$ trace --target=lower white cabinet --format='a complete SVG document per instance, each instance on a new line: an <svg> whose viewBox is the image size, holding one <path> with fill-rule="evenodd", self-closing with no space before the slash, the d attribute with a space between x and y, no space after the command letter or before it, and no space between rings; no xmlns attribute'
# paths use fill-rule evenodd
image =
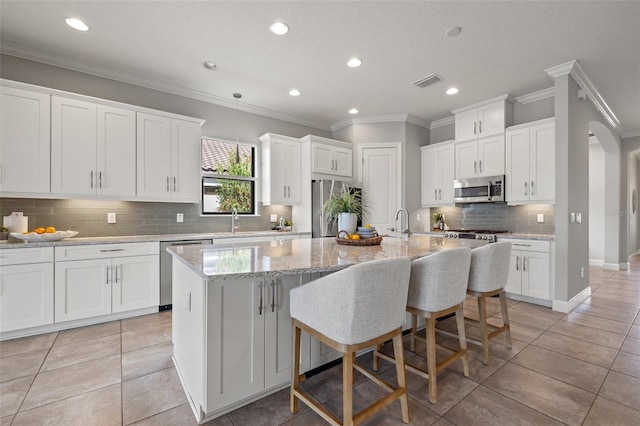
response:
<svg viewBox="0 0 640 426"><path fill-rule="evenodd" d="M75 320L157 306L159 302L159 254L158 243L136 243L130 244L56 247L56 259L76 259L57 261L55 268L55 322Z"/></svg>
<svg viewBox="0 0 640 426"><path fill-rule="evenodd" d="M519 295L547 301L551 299L550 258L550 245L549 241L526 240L505 240L512 242L512 247L509 277L505 291L513 295Z"/></svg>
<svg viewBox="0 0 640 426"><path fill-rule="evenodd" d="M53 249L48 247L46 248L31 248L9 249L3 250L0 259L0 332L4 332L52 324L54 320L54 304Z"/></svg>

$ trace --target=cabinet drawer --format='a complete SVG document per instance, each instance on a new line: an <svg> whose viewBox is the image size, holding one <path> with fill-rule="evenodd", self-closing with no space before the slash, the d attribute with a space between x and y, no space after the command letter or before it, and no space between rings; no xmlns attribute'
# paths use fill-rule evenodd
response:
<svg viewBox="0 0 640 426"><path fill-rule="evenodd" d="M55 247L55 257L56 261L92 259L123 257L142 255L155 254L159 253L159 242L146 242L144 243L103 244L97 245L63 246Z"/></svg>
<svg viewBox="0 0 640 426"><path fill-rule="evenodd" d="M52 262L54 257L53 247L34 247L32 248L26 248L6 249L0 250L0 266L22 264L26 264L46 262Z"/></svg>
<svg viewBox="0 0 640 426"><path fill-rule="evenodd" d="M550 249L549 241L529 240L503 239L501 241L508 241L512 243L512 250L517 250L528 251L549 253Z"/></svg>

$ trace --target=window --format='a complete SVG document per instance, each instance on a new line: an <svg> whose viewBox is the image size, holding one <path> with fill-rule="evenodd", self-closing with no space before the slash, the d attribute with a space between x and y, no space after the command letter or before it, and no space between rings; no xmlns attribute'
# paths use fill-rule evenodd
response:
<svg viewBox="0 0 640 426"><path fill-rule="evenodd" d="M235 208L239 214L255 214L255 147L250 145L207 138L202 138L202 213L207 215L230 214Z"/></svg>

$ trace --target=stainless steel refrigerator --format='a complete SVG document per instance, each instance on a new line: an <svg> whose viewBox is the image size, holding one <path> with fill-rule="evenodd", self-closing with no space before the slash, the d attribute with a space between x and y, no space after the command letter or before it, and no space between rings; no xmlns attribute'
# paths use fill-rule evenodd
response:
<svg viewBox="0 0 640 426"><path fill-rule="evenodd" d="M312 180L312 238L335 236L338 232L337 225L337 220L328 221L325 216L322 207L332 194L339 194L345 187L352 191L356 191L361 192L361 188L357 185L349 182L334 180ZM360 219L357 225L361 225Z"/></svg>

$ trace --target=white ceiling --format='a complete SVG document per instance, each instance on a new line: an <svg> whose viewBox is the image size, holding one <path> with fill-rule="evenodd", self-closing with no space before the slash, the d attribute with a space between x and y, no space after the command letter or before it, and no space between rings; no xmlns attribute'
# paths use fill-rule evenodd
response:
<svg viewBox="0 0 640 426"><path fill-rule="evenodd" d="M451 110L507 93L517 97L551 87L554 82L543 70L576 59L617 117L625 135L640 135L640 1L547 1L543 2L451 1L303 1L292 2L244 1L0 1L0 47L2 52L235 107L233 92L242 92L243 109L327 129L350 117L348 108L358 107L360 118L407 113L427 123L451 116ZM86 33L74 32L63 23L66 16L81 17L92 29ZM444 81L420 90L411 83L435 71ZM291 26L288 36L274 36L267 27L278 18ZM346 68L346 61L354 55L365 61L359 69ZM463 31L456 39L445 36L446 29L460 25ZM218 64L217 71L207 71L201 64L208 59ZM450 97L443 93L450 86L458 86L461 93ZM294 86L303 93L295 99L287 94Z"/></svg>

